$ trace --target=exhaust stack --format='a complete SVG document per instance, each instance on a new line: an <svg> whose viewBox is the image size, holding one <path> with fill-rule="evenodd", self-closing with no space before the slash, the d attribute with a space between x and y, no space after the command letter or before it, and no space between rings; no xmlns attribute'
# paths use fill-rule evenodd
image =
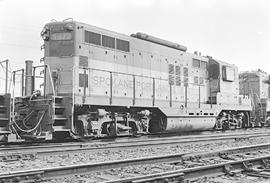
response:
<svg viewBox="0 0 270 183"><path fill-rule="evenodd" d="M33 70L32 72L33 68L33 61L31 60L26 60L25 63L26 68L25 72L26 70L25 75L25 96L31 96L33 92L33 83L32 76L33 76L32 74Z"/></svg>

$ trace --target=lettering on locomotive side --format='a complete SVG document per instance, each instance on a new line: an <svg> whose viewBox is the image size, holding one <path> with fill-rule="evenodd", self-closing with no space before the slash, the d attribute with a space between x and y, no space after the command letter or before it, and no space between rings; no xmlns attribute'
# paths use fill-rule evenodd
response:
<svg viewBox="0 0 270 183"><path fill-rule="evenodd" d="M91 77L92 82L91 83L97 86L107 86L105 85L110 86L110 78L108 77L98 76L95 76Z"/></svg>
<svg viewBox="0 0 270 183"><path fill-rule="evenodd" d="M120 89L132 89L133 87L133 80L131 79L125 79L117 77L115 77L112 79L112 83L113 87L116 87ZM96 86L97 87L109 87L110 85L110 77L100 76L94 76L92 77L91 78L91 84ZM152 89L152 82L138 81L135 82L136 86L134 87L144 90L149 90L151 87Z"/></svg>

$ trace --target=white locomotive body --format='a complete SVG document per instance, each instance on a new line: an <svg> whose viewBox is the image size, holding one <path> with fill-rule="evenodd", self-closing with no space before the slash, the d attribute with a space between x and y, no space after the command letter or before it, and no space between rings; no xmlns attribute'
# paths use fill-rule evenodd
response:
<svg viewBox="0 0 270 183"><path fill-rule="evenodd" d="M184 46L141 33L133 34L129 36L74 21L65 21L63 22L52 22L45 25L42 34L45 44L45 53L44 62L47 67L46 72L45 95L53 99L52 114L52 119L42 122L44 131L63 132L71 132L81 136L94 135L118 135L125 133L178 132L200 130L206 130L216 128L225 128L248 126L251 107L251 103L247 96L239 95L238 71L236 66L212 58L186 52L188 48Z"/></svg>

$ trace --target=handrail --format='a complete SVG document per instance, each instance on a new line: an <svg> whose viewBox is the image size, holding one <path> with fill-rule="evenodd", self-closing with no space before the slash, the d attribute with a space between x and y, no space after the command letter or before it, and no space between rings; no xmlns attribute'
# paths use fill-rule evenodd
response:
<svg viewBox="0 0 270 183"><path fill-rule="evenodd" d="M72 79L72 114L74 114L75 108L74 110L75 98L75 81L76 80ZM74 129L74 124L73 126L74 122L74 115L71 115L71 121L73 124L71 126L71 130L73 133ZM75 70L73 65L72 70L72 75L74 79L75 74Z"/></svg>
<svg viewBox="0 0 270 183"><path fill-rule="evenodd" d="M20 70L16 70L12 72L13 75L12 80L13 84L12 91L12 116L10 116L11 121L10 119L10 121L14 122L15 121L14 117L15 118L14 114L15 116L15 85L16 81L15 83L16 72L20 72L21 70L22 74L22 97L23 95L24 83L23 79L24 81L24 69L18 69ZM16 132L16 130L15 133L19 136ZM11 124L10 124L11 126L13 125ZM14 128L12 129L15 130Z"/></svg>
<svg viewBox="0 0 270 183"><path fill-rule="evenodd" d="M78 69L88 70L99 71L115 74L119 74L129 76L141 77L142 78L153 79L163 81L169 81L169 79L165 79L160 77L154 77L142 75L132 74L120 72L112 71L101 69L92 68L84 67L78 67ZM183 79L179 81L181 82L179 83L186 84L197 86L203 86L206 84L199 84L201 83L195 84L190 82L186 83ZM191 78L193 78L189 76L185 76L186 79L186 77L190 79ZM204 78L204 80L208 81L208 79ZM184 78L183 76L180 77Z"/></svg>
<svg viewBox="0 0 270 183"><path fill-rule="evenodd" d="M56 95L53 81L51 71L49 65L46 65L46 69L48 69L50 80L52 87L53 93L52 108L53 108L52 112L52 116L55 116L55 97ZM53 122L54 124L54 118L52 118ZM45 96L45 93L44 94Z"/></svg>
<svg viewBox="0 0 270 183"><path fill-rule="evenodd" d="M13 81L12 96L12 118L10 115L10 121L13 121L11 122L15 121L15 75L16 71L13 71L13 75L12 79ZM17 135L19 138L19 136L16 131L14 127L13 128L12 124L10 124L10 128L11 126Z"/></svg>
<svg viewBox="0 0 270 183"><path fill-rule="evenodd" d="M46 66L48 70L51 84L52 85L53 95L55 98L55 94L56 95L53 81L51 71L49 65L46 65Z"/></svg>

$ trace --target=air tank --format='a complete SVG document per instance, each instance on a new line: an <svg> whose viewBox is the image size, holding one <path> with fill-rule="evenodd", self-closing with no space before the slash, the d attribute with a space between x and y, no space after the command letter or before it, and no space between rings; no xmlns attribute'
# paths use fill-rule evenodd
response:
<svg viewBox="0 0 270 183"><path fill-rule="evenodd" d="M214 129L216 121L216 116L181 116L175 117L177 116L173 117L170 117L162 118L162 120L152 119L150 122L150 128L152 133L161 132L175 133L176 132L196 131L202 131Z"/></svg>
<svg viewBox="0 0 270 183"><path fill-rule="evenodd" d="M186 52L187 51L187 47L182 45L165 40L149 35L148 35L144 33L139 32L135 34L131 34L131 36L136 38L148 41L154 43L158 44L172 48L182 51Z"/></svg>

